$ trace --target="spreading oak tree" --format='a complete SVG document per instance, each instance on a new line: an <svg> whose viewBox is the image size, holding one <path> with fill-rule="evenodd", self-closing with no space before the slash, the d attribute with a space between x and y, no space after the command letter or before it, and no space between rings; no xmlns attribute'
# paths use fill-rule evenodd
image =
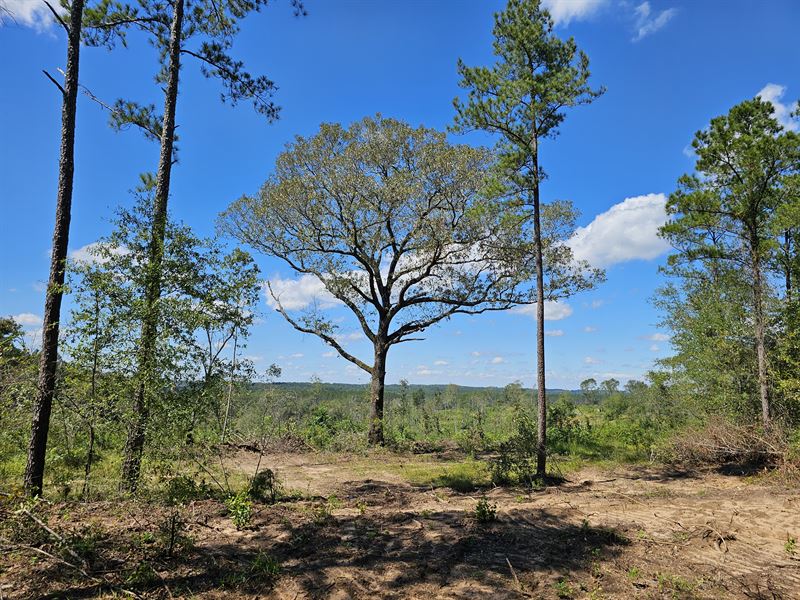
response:
<svg viewBox="0 0 800 600"><path fill-rule="evenodd" d="M491 156L486 150L447 142L444 133L379 116L350 125L324 124L313 138L299 137L278 157L274 172L256 196L241 197L220 217L221 228L245 244L284 261L297 273L319 279L334 300L350 310L373 347L373 357L364 360L351 353L337 334L337 324L322 311L314 308L292 316L276 289L270 288L277 309L296 330L318 336L346 359L370 375L371 415L369 442L383 444L384 385L388 352L392 345L418 339L421 331L456 314L473 314L506 309L530 300L528 261L529 248L524 235L524 221L504 200L493 194L490 178Z"/></svg>

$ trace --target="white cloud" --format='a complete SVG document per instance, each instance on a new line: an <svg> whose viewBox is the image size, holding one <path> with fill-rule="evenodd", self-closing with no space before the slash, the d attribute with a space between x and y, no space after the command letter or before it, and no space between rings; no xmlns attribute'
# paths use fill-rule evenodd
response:
<svg viewBox="0 0 800 600"><path fill-rule="evenodd" d="M40 326L44 320L41 316L31 313L21 313L11 317L16 323L23 327L36 326Z"/></svg>
<svg viewBox="0 0 800 600"><path fill-rule="evenodd" d="M98 256L98 252L102 247L101 242L93 242L75 250L69 253L69 258L76 262L86 264L101 264L108 262L108 258ZM114 255L120 256L128 254L129 250L124 247L112 247L109 252Z"/></svg>
<svg viewBox="0 0 800 600"><path fill-rule="evenodd" d="M603 5L607 4L607 0L543 0L542 4L545 9L547 9L556 25L567 25L573 20L581 20L590 17L600 9Z"/></svg>
<svg viewBox="0 0 800 600"><path fill-rule="evenodd" d="M322 354L322 357L327 358L332 358L337 356L339 352L332 350L326 352Z"/></svg>
<svg viewBox="0 0 800 600"><path fill-rule="evenodd" d="M304 354L302 353L293 353L295 354L291 354L289 358L295 359L299 359L304 357Z"/></svg>
<svg viewBox="0 0 800 600"><path fill-rule="evenodd" d="M791 113L800 107L800 102L796 102L788 105L781 102L787 88L778 84L768 83L765 87L760 90L757 95L764 101L769 102L773 105L774 112L774 116L781 126L788 131L796 131L800 127L800 123L797 118L791 117Z"/></svg>
<svg viewBox="0 0 800 600"><path fill-rule="evenodd" d="M0 10L0 26L17 23L18 24L31 27L40 32L47 30L54 22L52 14L43 1L39 0L1 0L0 5L7 10ZM59 2L50 2L56 11L63 14L64 10L61 6Z"/></svg>
<svg viewBox="0 0 800 600"><path fill-rule="evenodd" d="M649 349L650 349L651 352L658 352L660 348L659 347L657 344L652 344Z"/></svg>
<svg viewBox="0 0 800 600"><path fill-rule="evenodd" d="M271 295L265 282L264 286L267 303L272 308L277 308L278 304L272 294L279 300L285 310L300 310L314 304L321 309L329 308L341 303L325 288L322 281L314 275L304 273L299 279L283 279L279 275L269 280L272 291Z"/></svg>
<svg viewBox="0 0 800 600"><path fill-rule="evenodd" d="M482 354L481 353L477 351L474 351L470 354L474 357L478 357Z"/></svg>
<svg viewBox="0 0 800 600"><path fill-rule="evenodd" d="M664 342L669 340L670 336L666 334L660 333L655 333L649 335L643 336L643 340L644 339L656 342Z"/></svg>
<svg viewBox="0 0 800 600"><path fill-rule="evenodd" d="M604 303L604 301L602 300L593 300L591 303L591 308L594 309L600 308Z"/></svg>
<svg viewBox="0 0 800 600"><path fill-rule="evenodd" d="M584 363L588 365L592 365L599 364L602 362L601 360L590 356L586 356L584 359Z"/></svg>
<svg viewBox="0 0 800 600"><path fill-rule="evenodd" d="M597 328L592 326L588 326L584 327L583 331L587 333L593 333L597 331Z"/></svg>
<svg viewBox="0 0 800 600"><path fill-rule="evenodd" d="M500 356L496 356L490 360L491 364L501 364L505 363L505 361L504 357Z"/></svg>
<svg viewBox="0 0 800 600"><path fill-rule="evenodd" d="M560 337L564 335L564 331L560 329L557 329L553 330L549 330L545 331L545 335L547 336L554 337Z"/></svg>
<svg viewBox="0 0 800 600"><path fill-rule="evenodd" d="M345 345L349 342L362 340L366 337L362 332L358 331L353 331L353 332L338 334L334 335L335 340L339 343Z"/></svg>
<svg viewBox="0 0 800 600"><path fill-rule="evenodd" d="M436 366L445 366L449 364L448 361L442 360L437 360L432 363Z"/></svg>
<svg viewBox="0 0 800 600"><path fill-rule="evenodd" d="M640 40L647 36L656 32L665 26L677 13L677 9L673 8L666 9L657 13L653 13L649 2L646 1L636 7L634 13L636 34L632 40L635 42Z"/></svg>
<svg viewBox="0 0 800 600"><path fill-rule="evenodd" d="M441 371L431 369L424 365L419 365L416 370L416 376L428 376L437 375L441 374Z"/></svg>
<svg viewBox="0 0 800 600"><path fill-rule="evenodd" d="M546 300L544 308L545 317L545 321L554 321L561 320L568 317L573 313L573 309L566 302L552 301ZM527 315L536 318L536 303L525 305L515 308L512 312Z"/></svg>
<svg viewBox="0 0 800 600"><path fill-rule="evenodd" d="M594 266L604 267L623 262L639 259L649 260L657 257L670 248L669 244L657 235L657 229L667 221L665 208L667 197L659 193L627 198L599 215L587 226L578 228L568 242L576 259L586 260Z"/></svg>
<svg viewBox="0 0 800 600"><path fill-rule="evenodd" d="M32 284L32 288L37 292L45 292L47 289L47 283L39 281Z"/></svg>

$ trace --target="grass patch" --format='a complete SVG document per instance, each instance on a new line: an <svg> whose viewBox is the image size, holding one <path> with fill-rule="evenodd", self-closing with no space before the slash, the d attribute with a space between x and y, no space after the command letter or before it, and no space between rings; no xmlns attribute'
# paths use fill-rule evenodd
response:
<svg viewBox="0 0 800 600"><path fill-rule="evenodd" d="M486 464L478 460L469 458L458 462L429 462L409 463L398 465L386 465L413 485L437 488L446 487L460 493L466 493L489 486L491 482L490 474Z"/></svg>

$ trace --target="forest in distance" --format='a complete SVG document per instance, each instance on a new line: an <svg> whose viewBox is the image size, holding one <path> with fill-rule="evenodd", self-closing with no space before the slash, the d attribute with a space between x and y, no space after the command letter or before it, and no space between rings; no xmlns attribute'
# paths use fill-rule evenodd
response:
<svg viewBox="0 0 800 600"><path fill-rule="evenodd" d="M487 23L481 61L466 43L451 68L459 89L445 101L447 123L436 128L391 115L377 104L367 116L308 124L288 139L255 192L191 200L214 205L213 232L201 231L176 216L184 171L204 152L180 120L210 88L236 112L252 109L267 126L282 119L279 82L247 67L253 56L236 43L258 12L288 11L297 27L323 8L308 0L173 0L59 0L0 0L0 28L29 27L49 31L65 55L63 68L43 72L61 113L55 216L42 315L9 312L0 323L0 598L796 598L800 586L800 102L785 104L774 86L721 108L696 131L683 154L692 165L673 181L648 229L628 229L610 245L612 253L648 234L666 249L651 266L657 285L647 301L662 333L640 338L658 342L637 375L574 370L571 388L553 387L553 345L565 332L551 327L554 309L610 284L618 272L579 245L596 222L583 227L577 202L553 198L554 152L573 114L587 118L611 94L591 69L588 52L562 29L616 0L506 0ZM404 349L430 346L432 332L458 321L460 327L509 314L534 317L513 331L534 352L523 376L495 385L432 384L425 364L405 378L393 368ZM69 227L88 205L78 185L91 106L123 137L139 134L151 167L105 215L111 230L76 252ZM98 67L81 70L90 53L133 54L155 74L145 102L93 92ZM337 376L290 381L310 356L292 350L286 330L336 358ZM646 1L634 7L635 43L666 26L678 13ZM269 330L282 355L251 352L257 330ZM504 365L507 354L472 351L470 364ZM486 334L495 348L513 344L500 329ZM653 194L624 201L631 211L653 202ZM2 199L2 219L15 219L12 203ZM294 66L301 59L290 53L273 59ZM3 255L1 267L10 274L14 257ZM211 82L190 86L193 71ZM585 368L602 362L586 355Z"/></svg>

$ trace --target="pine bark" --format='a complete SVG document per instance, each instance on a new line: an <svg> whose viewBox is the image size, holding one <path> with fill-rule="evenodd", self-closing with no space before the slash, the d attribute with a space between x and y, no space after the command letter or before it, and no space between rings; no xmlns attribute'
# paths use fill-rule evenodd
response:
<svg viewBox="0 0 800 600"><path fill-rule="evenodd" d="M145 309L142 327L138 365L138 380L133 401L133 419L129 429L124 452L121 488L133 494L137 489L149 418L148 388L155 370L159 312L159 303L162 286L162 269L167 212L174 144L176 107L177 103L184 4L184 0L175 0L170 34L168 74L160 149L160 154L154 203L153 219L149 249L145 298Z"/></svg>
<svg viewBox="0 0 800 600"><path fill-rule="evenodd" d="M47 442L56 380L60 318L64 284L73 191L74 167L74 149L77 97L79 81L80 39L84 0L73 0L68 31L67 62L63 90L61 140L56 214L51 255L50 271L45 302L37 393L34 403L32 425L24 483L25 493L30 496L42 495Z"/></svg>
<svg viewBox="0 0 800 600"><path fill-rule="evenodd" d="M533 143L533 155L534 185L533 192L534 226L537 308L536 312L537 386L537 477L545 478L547 453L546 426L547 411L546 396L545 365L544 312L544 283L542 237L541 228L539 171L538 162L538 140L534 136Z"/></svg>
<svg viewBox="0 0 800 600"><path fill-rule="evenodd" d="M753 281L754 319L759 389L759 397L761 405L763 426L767 429L771 424L771 415L765 337L765 318L763 304L763 276L760 257L758 249L758 242L753 235L751 242L751 261Z"/></svg>

